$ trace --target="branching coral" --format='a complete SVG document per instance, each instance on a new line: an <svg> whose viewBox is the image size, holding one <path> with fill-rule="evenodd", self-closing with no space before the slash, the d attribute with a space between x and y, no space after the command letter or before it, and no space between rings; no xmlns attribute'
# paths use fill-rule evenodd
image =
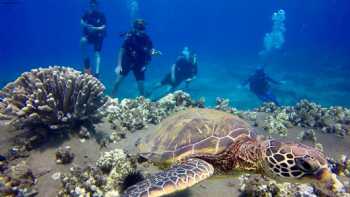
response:
<svg viewBox="0 0 350 197"><path fill-rule="evenodd" d="M97 109L103 105L106 100L103 94L104 88L103 84L91 75L83 74L71 68L62 67L54 66L56 67L34 69L29 72L25 72L15 81L9 84L0 91L0 95L3 99L0 103L0 117L9 121L8 123L19 127L43 127L55 130L65 127L72 127L81 122L90 119L96 113Z"/></svg>

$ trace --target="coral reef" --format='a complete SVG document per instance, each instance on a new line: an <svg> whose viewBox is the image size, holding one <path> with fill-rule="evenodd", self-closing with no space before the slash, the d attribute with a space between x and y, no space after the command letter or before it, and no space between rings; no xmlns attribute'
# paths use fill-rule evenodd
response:
<svg viewBox="0 0 350 197"><path fill-rule="evenodd" d="M350 133L350 110L342 107L332 107L326 108L306 100L302 100L294 106L279 107L272 103L265 103L260 107L255 109L256 112L262 112L267 114L264 127L271 133L273 133L279 129L281 129L282 133L285 133L286 129L293 125L295 126L313 129L316 130L320 130L327 133L334 133L342 137ZM304 132L300 135L308 134Z"/></svg>
<svg viewBox="0 0 350 197"><path fill-rule="evenodd" d="M107 191L114 190L121 191L121 187L123 183L124 178L130 173L134 171L135 169L129 161L128 161L125 163L119 162L111 171L108 177L107 178L107 183L104 189Z"/></svg>
<svg viewBox="0 0 350 197"><path fill-rule="evenodd" d="M27 162L22 161L16 165L12 166L0 174L0 196L34 196L38 193L33 187L36 181L36 179L33 174L31 170L26 163Z"/></svg>
<svg viewBox="0 0 350 197"><path fill-rule="evenodd" d="M218 97L216 99L216 104L215 109L218 110L224 111L227 112L232 112L232 108L230 106L230 100L228 99L226 99Z"/></svg>
<svg viewBox="0 0 350 197"><path fill-rule="evenodd" d="M264 104L259 107L254 110L258 112L272 113L279 109L279 107L273 102L265 102Z"/></svg>
<svg viewBox="0 0 350 197"><path fill-rule="evenodd" d="M338 159L334 160L335 159L329 159L329 163L331 164L331 169L337 174L341 176L346 176L350 177L350 158L346 155L341 155Z"/></svg>
<svg viewBox="0 0 350 197"><path fill-rule="evenodd" d="M106 108L107 116L109 121L114 124L114 127L122 130L135 131L143 128L149 124L156 124L168 116L172 113L178 111L183 110L189 107L204 107L203 99L196 101L192 100L189 94L181 91L177 91L167 95L156 102L152 102L152 101L143 97L138 97L135 99L124 99L119 102L117 99L110 99Z"/></svg>
<svg viewBox="0 0 350 197"><path fill-rule="evenodd" d="M302 196L303 197L317 197L313 187L309 185L305 184L278 183L272 180L266 179L258 175L252 175L246 174L248 175L243 175L239 177L240 183L240 190L244 196L262 197L281 196L298 197Z"/></svg>
<svg viewBox="0 0 350 197"><path fill-rule="evenodd" d="M74 196L86 196L103 197L104 193L101 188L106 184L106 179L101 170L90 166L84 168L80 168L75 166L70 169L70 173L63 174L61 177L62 188L59 192L57 196L59 197Z"/></svg>
<svg viewBox="0 0 350 197"><path fill-rule="evenodd" d="M98 197L107 196L118 196L123 186L123 182L124 178L128 176L132 172L134 172L136 167L134 163L130 158L124 151L119 149L115 149L115 150L105 153L100 157L96 163L97 168L89 166L84 168L74 167L71 168L70 173L64 174L61 177L61 181L63 186L58 196L94 196Z"/></svg>
<svg viewBox="0 0 350 197"><path fill-rule="evenodd" d="M243 119L248 120L254 122L252 123L255 127L256 126L258 125L257 120L257 112L253 111L241 111L233 107L230 107L230 100L228 99L217 97L216 100L216 104L215 109L218 110L233 114L234 115L238 116Z"/></svg>
<svg viewBox="0 0 350 197"><path fill-rule="evenodd" d="M120 168L124 168L126 165L127 167L131 166L131 164L128 156L124 152L124 151L120 149L116 149L111 151L103 153L96 163L97 167L98 167L105 173L110 173L112 169L113 168L115 167Z"/></svg>
<svg viewBox="0 0 350 197"><path fill-rule="evenodd" d="M98 108L102 106L106 100L103 94L104 88L103 84L90 75L83 74L71 68L61 67L56 66L54 67L34 69L29 72L25 72L15 81L9 84L0 91L0 97L4 98L0 102L0 118L7 120L7 123L19 127L26 127L30 128L43 127L51 130L55 130L68 127L68 129L84 121L91 119L96 113Z"/></svg>
<svg viewBox="0 0 350 197"><path fill-rule="evenodd" d="M343 175L350 177L350 158L346 155L341 155L340 160L339 158L339 162L342 166Z"/></svg>
<svg viewBox="0 0 350 197"><path fill-rule="evenodd" d="M61 148L61 147L57 149L55 154L56 158L56 163L59 164L68 164L72 162L74 158L74 153L71 152L71 147L69 146L65 146L67 147Z"/></svg>
<svg viewBox="0 0 350 197"><path fill-rule="evenodd" d="M108 152L104 153L98 160L96 164L102 171L108 174L107 181L105 188L104 187L105 191L115 190L120 191L122 183L123 183L123 178L127 176L131 172L135 171L136 167L135 163L131 161L129 157L123 150L119 149L115 149L115 150Z"/></svg>
<svg viewBox="0 0 350 197"><path fill-rule="evenodd" d="M336 107L322 108L321 106L306 100L302 100L294 106L286 109L290 114L290 121L295 125L303 127L309 127L313 128L320 129L324 132L330 133L334 133L340 136L344 136L350 132L350 126L349 128L350 118L350 110L342 107Z"/></svg>
<svg viewBox="0 0 350 197"><path fill-rule="evenodd" d="M286 111L285 109L276 109L272 114L267 116L265 119L263 124L263 128L270 134L276 133L280 135L281 136L287 136L288 132L288 128L292 127L292 125L289 120L289 116Z"/></svg>

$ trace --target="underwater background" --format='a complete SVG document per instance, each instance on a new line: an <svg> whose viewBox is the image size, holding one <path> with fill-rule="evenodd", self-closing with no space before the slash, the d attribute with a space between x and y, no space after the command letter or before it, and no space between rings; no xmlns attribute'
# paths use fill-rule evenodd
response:
<svg viewBox="0 0 350 197"><path fill-rule="evenodd" d="M214 105L216 97L230 98L233 106L242 109L249 109L260 105L260 101L246 88L242 88L238 85L250 76L258 65L262 63L259 53L263 48L263 41L265 34L271 31L272 25L271 15L277 10L284 9L286 13L285 28L285 42L280 50L270 56L266 64L266 71L272 78L287 82L281 86L272 86L281 104L291 105L304 98L317 102L325 106L336 105L350 107L350 83L347 78L350 74L350 28L348 20L350 15L350 2L346 0L293 0L286 1L270 0L260 1L256 0L236 1L219 0L215 1L199 0L139 0L136 8L129 5L136 2L129 0L101 0L100 5L107 18L107 36L103 43L101 73L101 78L109 94L116 77L114 71L117 60L117 54L123 40L119 35L129 30L132 20L136 18L144 18L148 25L147 31L153 40L155 47L163 52L163 56L154 57L146 72L146 87L151 87L163 78L184 46L189 46L198 54L199 74L188 91L194 98L205 97L208 105ZM23 72L40 66L61 65L82 69L82 60L79 42L82 34L80 18L88 5L88 1L78 0L0 0L0 79L1 86L14 79ZM131 73L121 86L118 98L133 97L138 95L135 81Z"/></svg>

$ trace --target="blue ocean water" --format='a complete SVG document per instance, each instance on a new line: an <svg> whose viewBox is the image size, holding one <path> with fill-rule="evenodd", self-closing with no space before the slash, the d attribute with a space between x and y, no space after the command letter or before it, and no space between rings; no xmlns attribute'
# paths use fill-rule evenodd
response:
<svg viewBox="0 0 350 197"><path fill-rule="evenodd" d="M144 18L148 25L148 32L152 39L156 48L163 52L162 56L154 57L146 72L146 87L150 88L166 74L184 46L189 46L197 52L199 64L199 75L187 91L196 98L205 97L209 105L214 105L216 97L230 98L234 107L245 109L255 107L262 102L246 88L239 87L239 84L250 76L262 61L258 54L263 48L263 40L266 33L271 32L272 24L271 15L282 8L286 13L285 28L285 42L280 50L274 53L266 64L266 72L275 80L286 81L283 85L272 87L282 105L290 105L304 98L326 105L340 105L350 107L350 83L348 79L350 72L350 28L348 20L350 13L350 2L346 0L287 0L283 1L273 0L260 1L256 0L237 1L177 0L172 1L158 0L100 0L100 6L107 18L107 36L103 43L101 77L109 93L115 80L114 70L117 60L117 54L123 40L118 34L129 30L133 18ZM80 23L80 18L88 5L88 0L63 0L59 1L49 0L0 0L0 46L1 86L14 79L23 72L33 68L51 65L66 65L82 70L82 61L79 41L82 34ZM121 87L118 97L134 97L138 94L134 78L131 74ZM131 10L130 2L138 3L137 10Z"/></svg>

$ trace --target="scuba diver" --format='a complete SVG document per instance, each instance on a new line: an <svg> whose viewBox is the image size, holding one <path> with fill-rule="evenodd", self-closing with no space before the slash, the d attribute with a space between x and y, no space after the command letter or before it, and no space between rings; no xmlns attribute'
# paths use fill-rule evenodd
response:
<svg viewBox="0 0 350 197"><path fill-rule="evenodd" d="M95 55L95 59L96 67L95 77L99 77L100 70L101 56L101 52L103 40L106 35L106 19L104 14L98 10L98 5L97 0L90 0L89 10L85 12L81 19L81 24L83 28L83 35L80 42L83 56L84 66L84 73L92 74L90 60L87 51L87 45L89 44L93 45Z"/></svg>
<svg viewBox="0 0 350 197"><path fill-rule="evenodd" d="M266 74L264 69L262 66L257 68L254 74L247 80L241 84L244 86L249 84L250 91L252 91L261 101L266 102L273 102L277 105L279 105L279 104L276 97L272 92L270 88L270 83L278 85L284 84L281 82L277 82L279 81L274 80Z"/></svg>
<svg viewBox="0 0 350 197"><path fill-rule="evenodd" d="M156 85L153 90L157 89L164 86L168 86L167 94L168 93L173 91L183 82L185 82L186 88L188 88L190 83L196 78L197 74L197 55L190 51L188 47L184 47L182 51L180 56L178 56L176 63L172 65L171 70L163 79L161 82Z"/></svg>
<svg viewBox="0 0 350 197"><path fill-rule="evenodd" d="M134 21L132 30L126 33L121 35L126 37L119 52L118 62L115 71L117 75L117 79L114 85L112 92L112 96L116 95L118 88L123 80L127 75L131 71L132 71L137 82L137 84L140 95L144 96L145 94L144 84L146 67L151 61L153 55L161 55L161 52L154 49L153 44L150 38L146 33L146 25L144 19L138 19Z"/></svg>

